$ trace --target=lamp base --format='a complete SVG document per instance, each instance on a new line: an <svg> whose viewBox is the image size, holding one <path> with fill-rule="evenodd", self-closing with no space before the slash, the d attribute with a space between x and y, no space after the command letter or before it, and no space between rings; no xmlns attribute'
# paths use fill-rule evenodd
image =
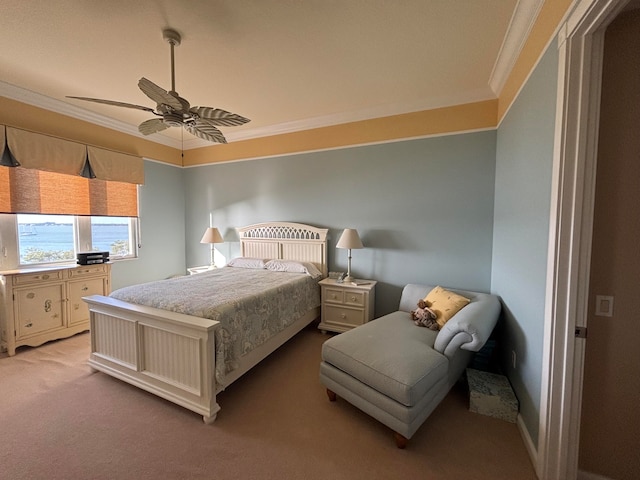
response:
<svg viewBox="0 0 640 480"><path fill-rule="evenodd" d="M346 276L343 280L344 283L349 283L355 281L355 277L348 275L350 276Z"/></svg>
<svg viewBox="0 0 640 480"><path fill-rule="evenodd" d="M215 264L211 264L208 269L210 270L217 269L217 266Z"/></svg>

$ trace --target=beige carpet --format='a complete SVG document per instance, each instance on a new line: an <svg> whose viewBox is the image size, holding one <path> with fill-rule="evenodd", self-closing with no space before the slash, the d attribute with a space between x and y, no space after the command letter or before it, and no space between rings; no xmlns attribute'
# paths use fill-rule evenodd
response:
<svg viewBox="0 0 640 480"><path fill-rule="evenodd" d="M466 389L456 387L414 436L405 451L396 448L391 431L342 400L330 404L317 377L321 344L327 337L310 326L217 397L222 409L214 425L205 425L196 414L102 374L91 372L87 365L89 335L83 334L36 348L20 348L16 357L0 357L0 478L7 479L361 479L461 479L524 480L536 478L516 425L469 412Z"/></svg>

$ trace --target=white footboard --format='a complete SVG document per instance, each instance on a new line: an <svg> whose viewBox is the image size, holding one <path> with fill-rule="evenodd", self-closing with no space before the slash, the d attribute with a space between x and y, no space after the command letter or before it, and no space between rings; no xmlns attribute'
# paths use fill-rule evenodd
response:
<svg viewBox="0 0 640 480"><path fill-rule="evenodd" d="M214 333L220 322L123 302L109 297L94 295L84 298L90 308L91 350L89 364L93 368L150 392L202 415L205 423L213 423L220 408L216 401L215 368L215 344Z"/></svg>

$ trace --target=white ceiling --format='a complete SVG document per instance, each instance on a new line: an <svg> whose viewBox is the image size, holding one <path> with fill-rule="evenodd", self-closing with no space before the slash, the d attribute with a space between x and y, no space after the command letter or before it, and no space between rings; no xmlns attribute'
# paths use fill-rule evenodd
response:
<svg viewBox="0 0 640 480"><path fill-rule="evenodd" d="M230 141L282 132L494 98L539 8L541 0L83 0L0 0L0 95L51 109L126 131L137 132L137 125L151 116L145 112L66 99L66 95L101 98L154 107L153 103L138 89L137 82L143 76L170 90L170 46L162 39L162 29L172 27L182 35L182 44L176 48L176 91L194 105L219 107L252 119L242 127L220 128ZM147 138L170 145L180 141L181 129L174 128ZM185 132L185 147L203 145Z"/></svg>

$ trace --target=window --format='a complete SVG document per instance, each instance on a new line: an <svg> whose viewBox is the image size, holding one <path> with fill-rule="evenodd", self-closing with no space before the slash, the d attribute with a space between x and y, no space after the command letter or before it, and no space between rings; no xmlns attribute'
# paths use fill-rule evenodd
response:
<svg viewBox="0 0 640 480"><path fill-rule="evenodd" d="M19 264L33 264L68 261L75 259L74 244L74 216L25 215L17 214L19 257Z"/></svg>
<svg viewBox="0 0 640 480"><path fill-rule="evenodd" d="M27 265L64 263L75 263L77 252L96 251L109 251L112 259L124 258L137 256L139 230L138 215L138 186L144 183L144 163L140 157L7 126L0 125L0 212L0 270L8 270Z"/></svg>
<svg viewBox="0 0 640 480"><path fill-rule="evenodd" d="M135 230L132 227L130 217L91 217L91 218L91 235L93 250L105 251L109 251L111 257L125 257L133 255L133 250L132 248L135 243L133 234Z"/></svg>
<svg viewBox="0 0 640 480"><path fill-rule="evenodd" d="M3 257L0 261L3 269L15 268L19 266L67 262L75 262L77 252L92 251L110 251L110 260L137 257L137 217L113 217L29 214L0 214L0 245Z"/></svg>

